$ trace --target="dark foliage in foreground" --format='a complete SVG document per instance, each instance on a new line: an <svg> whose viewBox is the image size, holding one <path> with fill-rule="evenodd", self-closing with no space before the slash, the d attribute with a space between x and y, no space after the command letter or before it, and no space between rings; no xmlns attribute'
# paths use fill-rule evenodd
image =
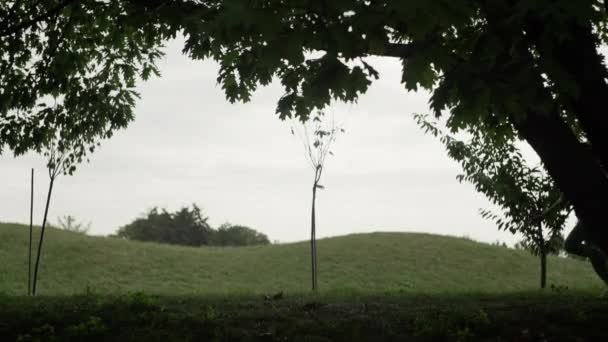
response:
<svg viewBox="0 0 608 342"><path fill-rule="evenodd" d="M226 297L155 298L138 293L116 297L103 297L95 296L38 298L0 297L0 333L6 341L164 341L445 341L558 341L607 340L608 330L599 329L608 316L608 302L588 294L521 294L505 296L444 296L432 297L387 295L379 297L368 296L360 298L339 296L335 297L314 296L274 298Z"/></svg>

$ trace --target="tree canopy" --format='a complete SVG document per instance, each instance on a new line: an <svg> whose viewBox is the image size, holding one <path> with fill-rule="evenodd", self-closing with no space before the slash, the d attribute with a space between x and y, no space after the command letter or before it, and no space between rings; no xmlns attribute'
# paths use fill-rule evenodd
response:
<svg viewBox="0 0 608 342"><path fill-rule="evenodd" d="M296 117L305 120L312 111L324 108L333 101L356 101L380 75L365 59L371 55L399 58L403 65L402 82L407 90L426 89L432 93L431 107L436 116L445 116L452 131L474 127L490 132L495 139L521 138L527 141L540 156L548 172L598 240L608 243L608 222L604 207L608 200L608 117L603 113L604 101L608 98L607 69L597 48L606 41L606 8L601 0L462 0L440 1L412 0L252 0L56 0L14 1L0 3L0 144L19 154L36 148L57 130L65 141L78 141L78 156L132 120L136 80L157 72L154 63L160 56L161 43L181 33L186 39L183 52L194 59L212 59L220 63L218 81L230 101L248 101L255 89L279 78L284 90L276 109L281 118ZM585 149L580 141L587 142L592 149ZM51 98L59 104L50 108Z"/></svg>
<svg viewBox="0 0 608 342"><path fill-rule="evenodd" d="M134 116L134 107L137 96L135 89L137 78L147 79L152 73L159 73L154 63L162 55L160 49L165 37L163 27L156 25L141 14L136 14L133 5L123 1L63 0L21 1L1 1L0 7L0 152L7 147L18 155L31 150L40 151L58 136L57 142L59 154L68 151L70 163L81 160L88 152L92 152L101 139L110 137L115 130L126 127Z"/></svg>

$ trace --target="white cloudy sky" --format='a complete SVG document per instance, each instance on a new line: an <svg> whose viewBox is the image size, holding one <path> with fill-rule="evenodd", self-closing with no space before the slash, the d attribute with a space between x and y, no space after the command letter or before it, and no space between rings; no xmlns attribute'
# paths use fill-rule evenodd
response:
<svg viewBox="0 0 608 342"><path fill-rule="evenodd" d="M160 65L164 76L141 84L136 120L125 130L117 134L92 156L90 163L81 166L74 176L65 176L58 180L50 210L51 221L68 214L92 223L92 234L109 234L155 205L173 210L193 202L203 208L214 225L229 222L247 225L266 233L273 240L284 242L307 239L308 233L312 171L306 161L301 143L290 133L289 126L273 113L282 89L276 85L259 90L249 104L229 104L216 83L217 65L212 62L194 62L181 55L179 42L173 42L166 48L167 56ZM356 105L334 105L329 111L344 122L347 132L339 137L333 148L335 156L328 159L323 183L327 188L318 197L318 230L321 237L372 231L419 231L468 237L484 241L514 241L510 234L498 232L493 224L479 217L478 208L490 206L469 184L459 184L454 178L459 172L459 166L447 157L442 145L432 137L424 135L411 117L414 112L428 112L428 94L407 93L400 84L400 66L398 60L374 58L373 62L382 76ZM9 156L0 157L0 221L29 222L29 169L36 169L35 221L41 223L47 181L44 158L29 155L15 159Z"/></svg>

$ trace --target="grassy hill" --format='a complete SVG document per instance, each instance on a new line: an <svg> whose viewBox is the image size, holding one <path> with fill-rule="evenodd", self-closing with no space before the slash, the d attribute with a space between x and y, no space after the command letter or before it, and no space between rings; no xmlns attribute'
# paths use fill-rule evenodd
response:
<svg viewBox="0 0 608 342"><path fill-rule="evenodd" d="M309 290L309 252L307 242L256 247L224 248L194 248L135 242L101 237L91 237L68 232L49 229L45 238L39 281L39 295L67 295L86 292L87 287L95 293L120 293L135 291L164 295L246 294L269 293L282 290L290 293L305 292ZM458 238L412 233L374 233L352 235L319 240L318 248L320 263L319 285L322 292L361 293L452 293L475 292L501 293L532 290L538 287L538 260L527 253ZM0 224L0 294L26 294L27 274L27 226L15 224ZM602 287L587 263L569 259L553 257L548 262L548 283L581 290L598 289Z"/></svg>

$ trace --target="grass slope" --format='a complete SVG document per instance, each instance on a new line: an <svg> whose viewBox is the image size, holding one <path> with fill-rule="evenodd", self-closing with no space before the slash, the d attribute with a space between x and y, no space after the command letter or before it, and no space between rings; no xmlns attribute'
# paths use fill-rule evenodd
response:
<svg viewBox="0 0 608 342"><path fill-rule="evenodd" d="M251 294L270 293L281 290L291 293L307 292L309 288L309 252L307 243L301 243L243 248L194 248L135 242L101 237L91 237L49 228L45 237L39 280L39 295L68 295L86 292L87 287L97 293L121 293L137 291L160 295L194 295ZM538 287L538 260L527 253L488 245L460 238L408 233L371 233L323 239L318 242L320 288L323 292L358 293L466 293L470 292L503 293L534 290ZM0 294L21 295L26 294L27 274L27 226L15 224L0 224ZM602 287L587 263L574 260L554 257L548 261L548 283L580 290L594 290Z"/></svg>

